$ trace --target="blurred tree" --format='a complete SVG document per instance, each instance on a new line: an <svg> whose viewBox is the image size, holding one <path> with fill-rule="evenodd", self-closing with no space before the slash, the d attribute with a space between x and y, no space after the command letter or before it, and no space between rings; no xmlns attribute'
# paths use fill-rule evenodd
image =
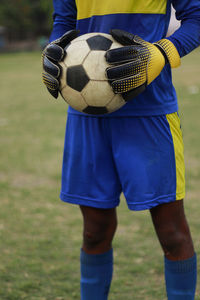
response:
<svg viewBox="0 0 200 300"><path fill-rule="evenodd" d="M0 25L6 27L7 33L9 39L19 39L32 38L37 37L41 35L49 35L51 29L52 17L52 12L53 10L52 5L52 1L48 0L1 0L0 5Z"/></svg>

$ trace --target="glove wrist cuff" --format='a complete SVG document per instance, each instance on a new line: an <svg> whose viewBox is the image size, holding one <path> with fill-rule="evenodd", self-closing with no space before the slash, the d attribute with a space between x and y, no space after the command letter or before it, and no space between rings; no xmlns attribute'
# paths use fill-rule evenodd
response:
<svg viewBox="0 0 200 300"><path fill-rule="evenodd" d="M165 56L166 56L169 63L171 67L171 68L175 68L180 66L181 62L180 56L176 48L172 42L167 39L162 39L157 42L153 44L158 47L163 54L164 51Z"/></svg>

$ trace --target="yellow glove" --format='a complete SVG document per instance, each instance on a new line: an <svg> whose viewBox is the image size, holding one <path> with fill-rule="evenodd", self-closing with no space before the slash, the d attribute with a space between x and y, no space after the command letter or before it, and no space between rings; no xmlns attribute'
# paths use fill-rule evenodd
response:
<svg viewBox="0 0 200 300"><path fill-rule="evenodd" d="M178 67L180 64L180 57L176 48L172 42L166 39L162 39L154 44L150 43L137 36L122 30L115 29L111 30L111 34L115 40L123 45L124 47L113 49L106 52L106 61L113 66L106 68L107 76L115 93L122 93L125 100L129 100L135 97L146 89L147 86L160 74L165 65L169 63L172 68Z"/></svg>

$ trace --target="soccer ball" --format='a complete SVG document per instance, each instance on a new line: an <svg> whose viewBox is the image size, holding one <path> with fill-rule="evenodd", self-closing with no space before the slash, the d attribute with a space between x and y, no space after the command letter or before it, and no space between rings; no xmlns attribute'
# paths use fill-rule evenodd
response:
<svg viewBox="0 0 200 300"><path fill-rule="evenodd" d="M71 42L65 49L66 55L63 61L59 63L61 67L60 92L65 101L73 108L81 112L88 114L96 114L94 115L106 114L115 111L121 107L126 103L120 94L115 94L112 89L107 79L105 70L109 66L105 58L105 54L107 50L123 46L113 39L111 35L100 33L90 33L78 37Z"/></svg>

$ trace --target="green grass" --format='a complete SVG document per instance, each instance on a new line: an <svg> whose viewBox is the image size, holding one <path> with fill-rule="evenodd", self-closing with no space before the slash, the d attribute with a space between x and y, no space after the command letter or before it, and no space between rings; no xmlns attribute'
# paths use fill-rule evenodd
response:
<svg viewBox="0 0 200 300"><path fill-rule="evenodd" d="M67 106L61 99L54 101L48 94L43 86L40 76L41 70L41 64L40 53L20 53L16 54L0 54L0 93L0 139L1 143L0 152L0 282L0 300L79 300L79 252L82 236L82 220L78 207L62 203L59 199L61 164ZM165 294L162 258L162 253L153 228L148 212L129 212L123 199L118 209L119 227L114 241L115 255L115 271L109 300L130 300L134 299L161 300L166 299ZM200 177L200 142L199 138L200 120L200 72L198 63L200 54L199 49L183 59L181 68L174 70L174 80L178 93L185 145L186 173L187 194L185 204L188 218L197 252L200 256L199 245L199 219L200 203L199 199L200 189L199 183ZM197 300L200 296L200 290L198 286Z"/></svg>

